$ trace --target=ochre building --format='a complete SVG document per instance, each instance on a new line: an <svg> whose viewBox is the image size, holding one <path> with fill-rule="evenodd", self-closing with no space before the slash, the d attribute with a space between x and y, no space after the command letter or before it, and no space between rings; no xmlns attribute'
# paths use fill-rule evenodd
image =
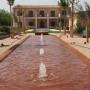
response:
<svg viewBox="0 0 90 90"><path fill-rule="evenodd" d="M63 27L63 23L60 24L57 19L59 17L63 17L64 15L63 9L61 8L59 7L61 6L55 5L28 5L30 6L26 5L22 5L19 7L21 7L23 11L24 9L24 13L19 16L18 11L19 13L20 8L19 10L18 6L13 7L13 11L14 15L18 18L18 22L20 19L22 28L23 26L28 27L33 27L37 29L43 28L47 29L51 27L56 27L57 28L61 26L62 27ZM66 27L70 27L70 21L68 17L67 18L68 21L66 23ZM17 21L16 23L14 19L13 24L13 25L16 29L18 26Z"/></svg>

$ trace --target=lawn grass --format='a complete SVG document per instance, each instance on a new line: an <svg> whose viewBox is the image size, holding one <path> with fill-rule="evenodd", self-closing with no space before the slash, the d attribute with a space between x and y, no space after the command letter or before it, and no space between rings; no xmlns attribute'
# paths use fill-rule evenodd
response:
<svg viewBox="0 0 90 90"><path fill-rule="evenodd" d="M14 32L18 32L18 29L14 29ZM21 29L21 32L23 32L23 29Z"/></svg>
<svg viewBox="0 0 90 90"><path fill-rule="evenodd" d="M28 31L25 33L35 33L37 31Z"/></svg>
<svg viewBox="0 0 90 90"><path fill-rule="evenodd" d="M59 31L48 31L48 33L59 33Z"/></svg>

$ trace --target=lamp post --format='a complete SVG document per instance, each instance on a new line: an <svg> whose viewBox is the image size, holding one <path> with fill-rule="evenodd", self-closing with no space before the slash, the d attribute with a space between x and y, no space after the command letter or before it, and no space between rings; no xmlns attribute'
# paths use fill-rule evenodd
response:
<svg viewBox="0 0 90 90"><path fill-rule="evenodd" d="M21 6L19 4L17 7L19 19L19 26L18 35L21 36L21 29L20 24L21 22L20 17L21 11L20 13L21 9Z"/></svg>
<svg viewBox="0 0 90 90"><path fill-rule="evenodd" d="M72 20L72 24L70 28L70 37L74 38L73 37L73 14L74 4L76 4L80 1L78 0L70 0L70 2L72 5L72 10L71 14ZM75 3L75 1L76 1L76 2Z"/></svg>

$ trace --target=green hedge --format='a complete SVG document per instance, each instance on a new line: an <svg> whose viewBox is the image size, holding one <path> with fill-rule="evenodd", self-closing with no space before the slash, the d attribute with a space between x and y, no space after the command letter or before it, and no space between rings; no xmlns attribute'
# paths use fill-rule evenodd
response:
<svg viewBox="0 0 90 90"><path fill-rule="evenodd" d="M10 28L7 26L2 26L0 29L1 32L7 32L5 33L10 34Z"/></svg>
<svg viewBox="0 0 90 90"><path fill-rule="evenodd" d="M56 29L56 27L49 27L49 29Z"/></svg>
<svg viewBox="0 0 90 90"><path fill-rule="evenodd" d="M0 35L3 35L10 34L10 28L7 26L1 26L0 29Z"/></svg>
<svg viewBox="0 0 90 90"><path fill-rule="evenodd" d="M90 27L88 30L88 35L90 38ZM83 33L84 36L86 36L86 30L84 30Z"/></svg>
<svg viewBox="0 0 90 90"><path fill-rule="evenodd" d="M35 29L35 27L29 27L26 29Z"/></svg>
<svg viewBox="0 0 90 90"><path fill-rule="evenodd" d="M3 35L7 35L7 33L5 32L0 32L0 36Z"/></svg>
<svg viewBox="0 0 90 90"><path fill-rule="evenodd" d="M83 32L85 29L84 25L83 27L81 23L77 23L77 27L74 29L74 33L83 34Z"/></svg>

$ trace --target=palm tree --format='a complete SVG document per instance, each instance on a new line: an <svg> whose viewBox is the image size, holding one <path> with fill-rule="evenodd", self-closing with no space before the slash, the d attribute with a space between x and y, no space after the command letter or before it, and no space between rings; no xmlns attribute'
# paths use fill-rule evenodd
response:
<svg viewBox="0 0 90 90"><path fill-rule="evenodd" d="M86 1L85 3L86 13L89 18L89 25L90 23L90 6Z"/></svg>
<svg viewBox="0 0 90 90"><path fill-rule="evenodd" d="M7 0L8 3L10 7L10 11L11 21L11 29L10 34L11 38L14 38L14 31L13 26L12 13L11 8L14 3L15 0Z"/></svg>
<svg viewBox="0 0 90 90"><path fill-rule="evenodd" d="M25 9L22 9L23 21L23 32L25 35L25 23L24 19Z"/></svg>
<svg viewBox="0 0 90 90"><path fill-rule="evenodd" d="M81 17L82 23L83 26L83 23L86 17L86 15L81 4L79 6L78 4L76 10L77 12L80 19Z"/></svg>
<svg viewBox="0 0 90 90"><path fill-rule="evenodd" d="M90 6L86 1L85 3L86 13L88 17L87 19L87 21L89 17L89 29L90 27ZM87 22L86 29L86 33L87 43L89 43L88 30L88 24Z"/></svg>
<svg viewBox="0 0 90 90"><path fill-rule="evenodd" d="M19 20L18 25L19 29L18 30L18 35L21 36L21 20L20 16L22 16L22 10L21 5L18 5L17 7L19 19L18 22Z"/></svg>
<svg viewBox="0 0 90 90"><path fill-rule="evenodd" d="M65 22L66 16L66 10L69 6L69 4L68 0L60 0L60 2L58 2L58 5L64 9L64 35L66 35L66 20Z"/></svg>

